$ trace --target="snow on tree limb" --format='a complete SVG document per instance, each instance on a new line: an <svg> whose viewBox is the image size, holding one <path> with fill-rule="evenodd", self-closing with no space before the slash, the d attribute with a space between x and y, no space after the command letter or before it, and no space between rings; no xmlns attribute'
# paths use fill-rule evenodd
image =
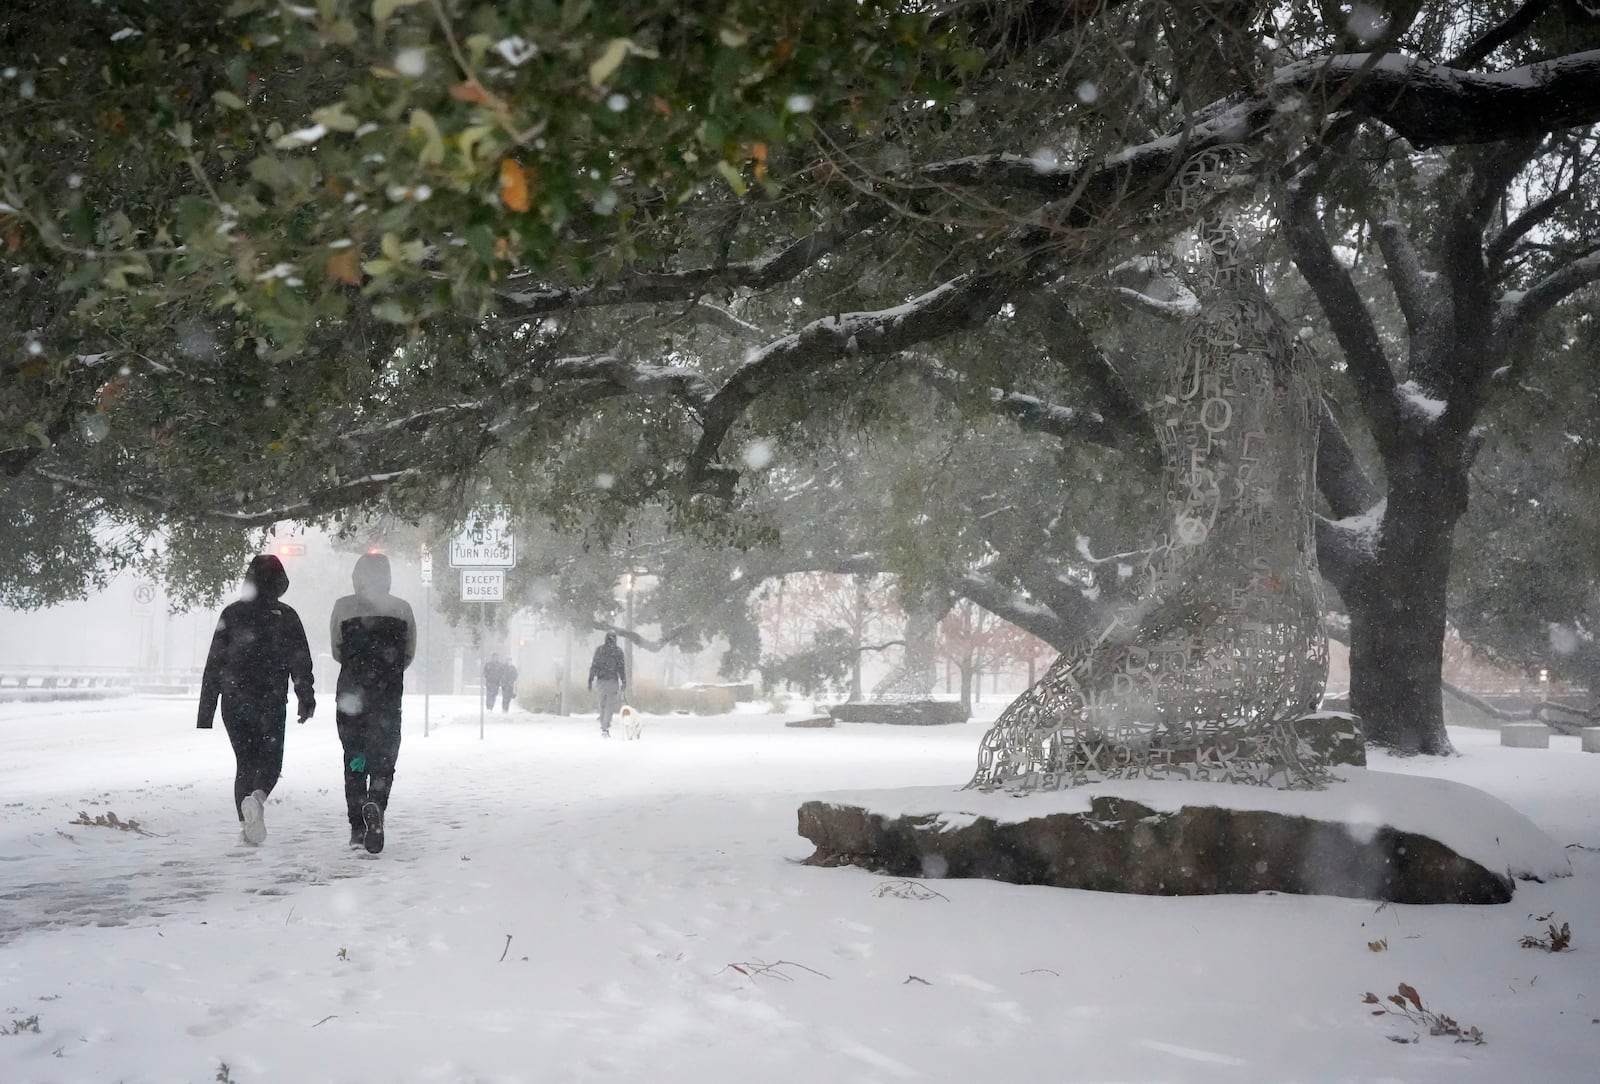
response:
<svg viewBox="0 0 1600 1084"><path fill-rule="evenodd" d="M1011 246L1003 246L991 256L992 269L977 269L947 281L904 304L877 311L847 313L821 318L756 350L727 379L706 406L703 435L691 457L688 480L692 489L712 464L724 438L755 400L785 380L803 377L847 355L886 356L937 337L979 326L990 318L1011 293L1025 281L1038 257L1017 257Z"/></svg>
<svg viewBox="0 0 1600 1084"><path fill-rule="evenodd" d="M1032 156L1008 153L969 156L923 167L910 178L935 185L994 186L1059 198L1078 192L1080 225L1120 201L1164 184L1166 176L1190 155L1223 144L1252 141L1274 123L1300 123L1283 106L1298 97L1314 117L1333 105L1339 111L1382 123L1419 146L1489 143L1531 137L1600 121L1600 49L1495 73L1462 71L1405 55L1346 54L1310 58L1280 67L1256 94L1236 101L1220 101L1196 113L1182 131L1123 149L1089 164L1041 168Z"/></svg>
<svg viewBox="0 0 1600 1084"><path fill-rule="evenodd" d="M1375 232L1392 287L1413 337L1433 333L1439 329L1439 314L1437 310L1437 275L1426 270L1399 217L1397 209L1390 204L1375 224Z"/></svg>
<svg viewBox="0 0 1600 1084"><path fill-rule="evenodd" d="M1318 491L1322 492L1336 518L1356 515L1375 504L1382 496L1362 467L1325 396L1320 403L1320 411L1316 465Z"/></svg>
<svg viewBox="0 0 1600 1084"><path fill-rule="evenodd" d="M1579 290L1600 280L1600 248L1555 269L1525 292L1505 294L1499 303L1496 323L1504 333L1513 337L1520 334L1548 310Z"/></svg>
<svg viewBox="0 0 1600 1084"><path fill-rule="evenodd" d="M1100 444L1115 445L1117 436L1100 413L1047 402L1036 396L1007 391L996 386L982 389L982 400L995 412L1013 421L1024 431L1045 433L1065 441L1081 439ZM910 371L913 376L942 395L956 401L962 401L971 394L966 377L927 355L912 355Z"/></svg>
<svg viewBox="0 0 1600 1084"><path fill-rule="evenodd" d="M211 520L248 528L268 527L286 520L309 520L376 498L400 482L426 477L420 468L405 468L400 470L375 473L317 489L300 499L244 511L224 508L180 508L166 498L132 489L110 488L100 483L67 475L48 469L36 470L37 475L65 488L93 494L110 506L121 504L166 513L181 513L184 517Z"/></svg>
<svg viewBox="0 0 1600 1084"><path fill-rule="evenodd" d="M1201 308L1199 301L1192 293L1170 300L1157 299L1131 287L1115 286L1112 293L1120 300L1155 316L1172 321L1182 321L1199 315Z"/></svg>
<svg viewBox="0 0 1600 1084"><path fill-rule="evenodd" d="M661 272L631 271L612 281L574 287L531 287L501 291L506 307L496 315L510 319L524 319L573 309L692 300L710 292L737 289L761 290L789 281L888 215L888 208L875 204L855 204L845 210L832 225L817 230L757 259Z"/></svg>
<svg viewBox="0 0 1600 1084"><path fill-rule="evenodd" d="M1337 260L1317 214L1316 202L1320 173L1317 163L1304 168L1287 185L1285 230L1292 258L1313 291L1344 352L1355 387L1380 449L1387 456L1395 450L1400 436L1395 376L1370 314L1347 269Z"/></svg>
<svg viewBox="0 0 1600 1084"><path fill-rule="evenodd" d="M717 329L739 341L749 344L763 344L771 338L766 330L736 315L727 309L701 299L693 307L687 315L703 324Z"/></svg>
<svg viewBox="0 0 1600 1084"><path fill-rule="evenodd" d="M1461 69L1472 68L1486 59L1496 50L1527 30L1547 10L1551 7L1555 0L1526 0L1509 17L1491 27L1464 48L1460 53L1446 61L1446 66Z"/></svg>

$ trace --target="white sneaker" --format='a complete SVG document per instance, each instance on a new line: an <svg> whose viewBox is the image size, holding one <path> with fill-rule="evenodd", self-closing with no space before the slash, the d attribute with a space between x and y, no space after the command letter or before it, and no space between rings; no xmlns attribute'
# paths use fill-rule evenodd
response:
<svg viewBox="0 0 1600 1084"><path fill-rule="evenodd" d="M267 835L264 819L264 809L262 800L254 793L241 800L240 810L243 820L243 839L253 845L258 845L264 841Z"/></svg>

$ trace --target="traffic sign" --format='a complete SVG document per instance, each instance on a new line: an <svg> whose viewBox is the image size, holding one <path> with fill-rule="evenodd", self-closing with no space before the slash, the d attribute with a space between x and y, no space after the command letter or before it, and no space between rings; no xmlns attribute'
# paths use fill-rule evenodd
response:
<svg viewBox="0 0 1600 1084"><path fill-rule="evenodd" d="M451 540L449 546L449 565L455 568L487 568L510 569L516 566L515 540L503 515L479 515Z"/></svg>
<svg viewBox="0 0 1600 1084"><path fill-rule="evenodd" d="M424 586L431 586L433 579L433 566L432 557L430 552L424 551L421 557L420 573L421 583Z"/></svg>
<svg viewBox="0 0 1600 1084"><path fill-rule="evenodd" d="M504 596L504 571L499 569L488 570L476 569L462 569L460 573L461 577L461 601L466 602L476 601L480 602L502 601Z"/></svg>
<svg viewBox="0 0 1600 1084"><path fill-rule="evenodd" d="M135 583L133 594L133 608L135 612L147 611L154 602L157 596L157 589L155 584L146 582Z"/></svg>

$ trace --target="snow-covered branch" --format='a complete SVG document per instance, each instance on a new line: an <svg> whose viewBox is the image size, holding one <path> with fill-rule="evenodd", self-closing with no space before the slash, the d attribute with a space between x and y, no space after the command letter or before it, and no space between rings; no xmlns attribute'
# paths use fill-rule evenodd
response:
<svg viewBox="0 0 1600 1084"><path fill-rule="evenodd" d="M1159 299L1129 287L1115 286L1112 292L1119 300L1165 320L1179 322L1198 316L1201 310L1200 302L1192 293L1169 300Z"/></svg>
<svg viewBox="0 0 1600 1084"><path fill-rule="evenodd" d="M1008 418L1024 431L1041 432L1065 441L1082 440L1109 445L1117 443L1117 435L1099 413L1047 402L1039 397L988 387L983 390L983 401L996 413ZM966 401L972 394L964 375L948 368L932 357L913 354L911 373L934 390L956 402Z"/></svg>
<svg viewBox="0 0 1600 1084"><path fill-rule="evenodd" d="M1381 494L1360 464L1326 398L1320 404L1316 474L1317 485L1336 517L1356 516L1372 506L1381 498Z"/></svg>
<svg viewBox="0 0 1600 1084"><path fill-rule="evenodd" d="M1526 0L1512 14L1502 21L1492 26L1445 63L1448 67L1462 69L1475 67L1502 46L1526 31L1553 4L1555 0Z"/></svg>
<svg viewBox="0 0 1600 1084"><path fill-rule="evenodd" d="M1413 338L1433 334L1442 330L1439 326L1437 275L1426 270L1395 209L1391 204L1374 224L1375 232L1390 280Z"/></svg>
<svg viewBox="0 0 1600 1084"><path fill-rule="evenodd" d="M821 318L750 353L746 361L731 373L705 407L703 433L690 461L688 480L693 489L710 469L723 440L751 403L783 382L800 379L845 356L887 356L944 335L981 326L1035 271L1043 252L1018 253L1023 238L1034 240L1034 229L1014 232L1015 244L996 249L986 267L964 273L903 304L882 310L847 313Z"/></svg>
<svg viewBox="0 0 1600 1084"><path fill-rule="evenodd" d="M1498 305L1497 323L1509 341L1519 335L1548 310L1579 290L1600 280L1600 249L1564 264L1523 293L1509 293L1503 296Z"/></svg>
<svg viewBox="0 0 1600 1084"><path fill-rule="evenodd" d="M172 500L143 492L66 475L49 469L38 469L37 475L65 488L92 494L111 506L121 504L159 512L215 521L246 528L267 527L286 520L304 520L331 513L374 499L401 482L422 479L425 475L421 469L413 467L394 471L374 473L314 490L300 499L250 507L241 499L238 507L211 506L205 507L177 506Z"/></svg>
<svg viewBox="0 0 1600 1084"><path fill-rule="evenodd" d="M660 272L633 271L613 281L576 287L511 287L501 293L506 304L499 316L512 319L524 319L573 309L693 300L713 290L765 289L793 279L825 256L887 216L888 208L875 203L851 205L830 224L757 259Z"/></svg>
<svg viewBox="0 0 1600 1084"><path fill-rule="evenodd" d="M587 357L562 359L551 364L546 371L547 384L551 386L577 381L599 381L614 385L617 389L644 396L663 396L676 398L697 409L703 408L713 397L714 389L704 375L695 369L681 366L670 366L640 361L626 361L607 354Z"/></svg>
<svg viewBox="0 0 1600 1084"><path fill-rule="evenodd" d="M1485 248L1485 261L1491 269L1499 269L1511 254L1514 246L1531 231L1546 221L1572 199L1577 190L1577 179L1576 175L1572 184L1556 191L1527 207L1491 238Z"/></svg>
<svg viewBox="0 0 1600 1084"><path fill-rule="evenodd" d="M1316 203L1320 175L1316 163L1305 168L1287 184L1285 230L1292 258L1313 291L1343 351L1363 409L1378 445L1386 456L1394 450L1400 436L1395 376L1370 314L1347 269L1337 260L1317 214Z"/></svg>
<svg viewBox="0 0 1600 1084"><path fill-rule="evenodd" d="M1093 162L1042 167L1033 156L1011 153L969 156L926 166L909 178L935 186L1000 187L1057 199L1078 193L1075 225L1084 225L1107 208L1151 185L1162 186L1182 159L1221 145L1248 141L1274 124L1295 123L1295 111L1281 108L1297 99L1313 114L1333 110L1382 123L1419 146L1489 143L1540 136L1557 130L1600 122L1600 50L1591 50L1495 73L1468 72L1397 53L1374 58L1364 53L1309 58L1280 67L1255 94L1204 108L1179 132L1129 147Z"/></svg>
<svg viewBox="0 0 1600 1084"><path fill-rule="evenodd" d="M744 343L763 344L770 340L770 333L761 327L741 318L725 308L700 300L688 314L701 323L719 330Z"/></svg>

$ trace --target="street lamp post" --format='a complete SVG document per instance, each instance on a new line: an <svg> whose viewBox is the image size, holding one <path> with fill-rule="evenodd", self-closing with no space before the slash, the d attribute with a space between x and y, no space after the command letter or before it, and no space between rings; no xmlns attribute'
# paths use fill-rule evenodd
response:
<svg viewBox="0 0 1600 1084"><path fill-rule="evenodd" d="M626 681L633 683L636 678L634 667L634 601L635 573L631 570L625 574L625 627L628 634L625 649Z"/></svg>

